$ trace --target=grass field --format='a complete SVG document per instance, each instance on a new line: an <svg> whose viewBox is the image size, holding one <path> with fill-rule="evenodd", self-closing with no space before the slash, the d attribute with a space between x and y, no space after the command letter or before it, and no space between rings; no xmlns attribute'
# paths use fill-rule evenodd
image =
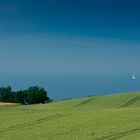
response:
<svg viewBox="0 0 140 140"><path fill-rule="evenodd" d="M38 105L24 106L0 106L0 140L140 140L140 92L135 93L129 93L110 95L98 96L94 96L76 99L64 100L42 105L42 104Z"/></svg>

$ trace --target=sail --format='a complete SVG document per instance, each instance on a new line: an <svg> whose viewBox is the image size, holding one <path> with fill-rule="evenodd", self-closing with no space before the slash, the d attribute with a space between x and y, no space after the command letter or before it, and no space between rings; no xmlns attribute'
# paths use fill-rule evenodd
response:
<svg viewBox="0 0 140 140"><path fill-rule="evenodd" d="M135 80L136 78L135 74L132 75L132 80Z"/></svg>

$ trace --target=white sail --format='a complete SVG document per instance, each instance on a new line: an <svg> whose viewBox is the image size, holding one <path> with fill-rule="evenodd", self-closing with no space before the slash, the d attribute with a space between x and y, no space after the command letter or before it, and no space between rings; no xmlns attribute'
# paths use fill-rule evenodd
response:
<svg viewBox="0 0 140 140"><path fill-rule="evenodd" d="M132 75L132 80L135 80L136 78L135 74Z"/></svg>

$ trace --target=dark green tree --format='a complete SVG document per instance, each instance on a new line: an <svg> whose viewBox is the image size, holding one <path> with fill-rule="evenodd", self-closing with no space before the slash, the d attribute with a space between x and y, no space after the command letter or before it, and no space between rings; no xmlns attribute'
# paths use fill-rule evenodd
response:
<svg viewBox="0 0 140 140"><path fill-rule="evenodd" d="M14 98L15 98L14 92L12 92L12 90L11 86L6 86L8 87L1 87L0 90L0 101L3 102L14 102Z"/></svg>
<svg viewBox="0 0 140 140"><path fill-rule="evenodd" d="M13 102L25 104L35 104L49 102L51 101L47 95L47 91L45 91L45 89L38 86L29 87L27 90L20 90L16 92L13 92L11 86L6 86L8 87L1 87L0 90L0 101L3 102Z"/></svg>
<svg viewBox="0 0 140 140"><path fill-rule="evenodd" d="M26 96L27 94L26 101L27 103L28 101L28 104L45 103L45 101L49 100L49 98L47 96L47 90L46 92L44 88L41 88L37 86L32 86L34 87L29 87L25 92Z"/></svg>
<svg viewBox="0 0 140 140"><path fill-rule="evenodd" d="M15 93L15 102L24 104L25 101L27 97L27 92L24 90L20 90L16 92Z"/></svg>

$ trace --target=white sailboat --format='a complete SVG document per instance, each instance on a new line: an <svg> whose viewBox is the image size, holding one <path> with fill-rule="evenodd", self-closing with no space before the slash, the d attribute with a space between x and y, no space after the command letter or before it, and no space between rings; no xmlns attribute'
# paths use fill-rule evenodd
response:
<svg viewBox="0 0 140 140"><path fill-rule="evenodd" d="M132 75L132 80L136 80L136 77L134 73Z"/></svg>

